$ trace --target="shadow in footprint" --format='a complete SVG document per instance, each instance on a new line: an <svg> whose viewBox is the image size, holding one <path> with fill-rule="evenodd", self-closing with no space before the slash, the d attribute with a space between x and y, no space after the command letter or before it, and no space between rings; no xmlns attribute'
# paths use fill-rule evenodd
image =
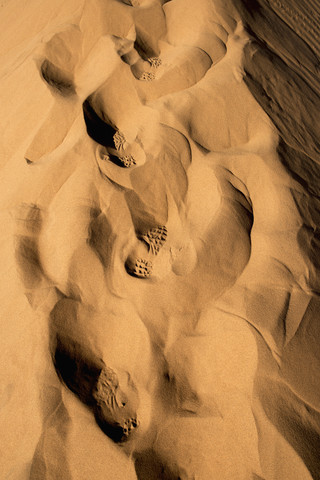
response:
<svg viewBox="0 0 320 480"><path fill-rule="evenodd" d="M152 449L140 453L136 456L135 463L135 468L138 480L182 480L182 477L176 475L169 471L168 467L165 466L159 457Z"/></svg>

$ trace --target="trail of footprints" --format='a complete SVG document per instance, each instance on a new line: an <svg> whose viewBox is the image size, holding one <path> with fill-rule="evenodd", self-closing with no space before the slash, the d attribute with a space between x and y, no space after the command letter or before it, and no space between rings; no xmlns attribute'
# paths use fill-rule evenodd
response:
<svg viewBox="0 0 320 480"><path fill-rule="evenodd" d="M91 406L94 410L97 422L104 432L114 440L122 442L126 441L133 431L139 427L139 422L136 415L139 396L135 387L131 384L123 390L117 373L109 367L105 366L101 371L98 377L90 400L94 400ZM139 279L147 279L152 276L154 269L154 261L167 241L168 233L166 225L157 225L136 236L137 248L126 261L125 267L128 274ZM106 162L114 162L120 167L131 168L137 165L139 158L135 159L130 150L130 146L122 132L111 123L105 125L109 133L109 137L104 132L101 140L91 137L104 148L105 152L101 157ZM132 57L137 59L136 64L149 67L137 79L148 83L155 80L155 72L162 62L158 55L158 49L147 44L148 35L142 35L136 42L140 41L140 54ZM54 89L65 96L76 94L73 78L64 77L59 69L46 60L42 64L41 70L44 80ZM129 64L132 72L135 64L127 61L125 54L122 60ZM98 118L100 127L102 120ZM72 352L68 351L68 355L72 356ZM67 385L71 390L73 385ZM88 134L91 135L87 125ZM112 431L118 432L113 435Z"/></svg>

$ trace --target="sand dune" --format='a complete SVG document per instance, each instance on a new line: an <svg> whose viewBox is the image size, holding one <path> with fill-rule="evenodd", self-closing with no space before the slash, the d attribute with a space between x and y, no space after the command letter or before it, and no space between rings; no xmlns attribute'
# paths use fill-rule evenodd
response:
<svg viewBox="0 0 320 480"><path fill-rule="evenodd" d="M88 0L67 3L9 0L0 4L1 46L1 192L1 315L0 478L16 480L154 480L310 480L319 478L319 330L318 326L319 122L319 9L316 2L297 1Z"/></svg>

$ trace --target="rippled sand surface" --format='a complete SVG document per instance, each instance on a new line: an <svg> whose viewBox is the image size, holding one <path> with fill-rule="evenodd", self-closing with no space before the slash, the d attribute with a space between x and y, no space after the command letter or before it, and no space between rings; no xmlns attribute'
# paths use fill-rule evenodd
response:
<svg viewBox="0 0 320 480"><path fill-rule="evenodd" d="M319 478L319 281L319 8L316 1L180 0L91 0L59 2L8 0L0 3L0 86L2 139L0 147L1 254L0 421L0 478L16 480L179 480L310 480Z"/></svg>

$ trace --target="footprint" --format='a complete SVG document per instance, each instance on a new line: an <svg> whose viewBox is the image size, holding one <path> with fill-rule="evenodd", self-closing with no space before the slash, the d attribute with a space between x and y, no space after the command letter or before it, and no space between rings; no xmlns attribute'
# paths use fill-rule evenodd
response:
<svg viewBox="0 0 320 480"><path fill-rule="evenodd" d="M146 60L150 63L151 67L158 68L162 63L162 61L160 57L151 57Z"/></svg>
<svg viewBox="0 0 320 480"><path fill-rule="evenodd" d="M144 372L132 372L136 364L136 354L139 355L138 363L143 356L136 346L135 342L140 340L139 333L128 334L125 342L123 335L127 334L128 326L118 318L114 318L110 315L110 324L108 330L108 315L100 314L77 301L64 298L56 304L50 315L50 349L57 374L66 387L70 390L86 405L91 409L97 423L103 432L116 443L122 443L128 440L141 441L144 434L149 429L151 414L151 399L144 386ZM122 349L116 343L121 342L128 351L123 355ZM125 366L118 366L122 364L125 355ZM132 348L136 352L132 356ZM143 359L140 365L145 365ZM131 340L135 345L130 345ZM107 355L108 360L104 359ZM103 324L101 329L101 320Z"/></svg>
<svg viewBox="0 0 320 480"><path fill-rule="evenodd" d="M113 142L116 149L118 151L124 148L126 144L126 140L124 134L118 130L113 136Z"/></svg>
<svg viewBox="0 0 320 480"><path fill-rule="evenodd" d="M167 239L167 230L166 226L160 226L149 229L145 234L141 234L138 238L138 243L129 256L126 262L125 267L128 273L133 276L140 278L150 278L153 272L154 262L154 257L157 256Z"/></svg>
<svg viewBox="0 0 320 480"><path fill-rule="evenodd" d="M141 76L140 75L139 80L143 81L147 81L147 82L155 80L155 73L153 72L143 72Z"/></svg>
<svg viewBox="0 0 320 480"><path fill-rule="evenodd" d="M164 244L166 242L167 236L167 230L166 226L162 226L154 228L153 228L149 230L146 234L141 237L148 246L150 251L153 255L157 255L159 253L160 249Z"/></svg>
<svg viewBox="0 0 320 480"><path fill-rule="evenodd" d="M152 273L153 265L152 261L141 258L132 258L129 256L126 262L125 267L128 273L133 276L140 278L148 278L150 277Z"/></svg>
<svg viewBox="0 0 320 480"><path fill-rule="evenodd" d="M125 373L119 375L114 370L109 367L105 366L101 371L93 393L93 397L96 403L94 408L96 419L101 429L113 440L118 443L127 441L131 435L139 426L139 421L137 418L137 411L139 404L139 396L136 388L129 375Z"/></svg>

